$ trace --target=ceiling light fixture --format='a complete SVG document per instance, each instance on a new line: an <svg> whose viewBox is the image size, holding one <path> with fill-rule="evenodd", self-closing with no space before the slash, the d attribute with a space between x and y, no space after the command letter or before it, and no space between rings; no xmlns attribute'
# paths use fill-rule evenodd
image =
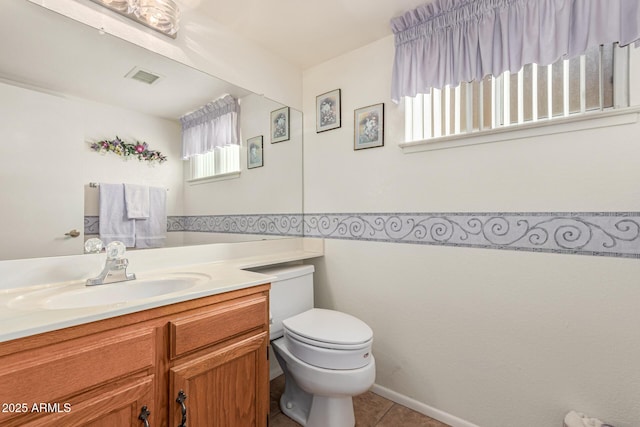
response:
<svg viewBox="0 0 640 427"><path fill-rule="evenodd" d="M162 33L172 38L176 38L179 22L179 17L180 13L179 8L175 1L171 0L91 0L137 22Z"/></svg>

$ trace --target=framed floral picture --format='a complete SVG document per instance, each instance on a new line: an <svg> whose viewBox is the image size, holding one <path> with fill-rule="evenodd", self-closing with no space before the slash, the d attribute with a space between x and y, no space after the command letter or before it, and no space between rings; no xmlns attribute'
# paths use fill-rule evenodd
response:
<svg viewBox="0 0 640 427"><path fill-rule="evenodd" d="M256 168L257 167L261 167L264 165L263 152L263 137L264 136L260 135L247 140L247 165L248 169Z"/></svg>
<svg viewBox="0 0 640 427"><path fill-rule="evenodd" d="M384 145L384 103L361 108L354 111L354 150L379 147Z"/></svg>
<svg viewBox="0 0 640 427"><path fill-rule="evenodd" d="M316 129L317 133L341 127L341 89L337 89L330 92L325 93L316 97Z"/></svg>
<svg viewBox="0 0 640 427"><path fill-rule="evenodd" d="M289 140L290 138L289 134L290 132L290 120L289 107L284 107L277 110L271 111L271 143L276 143Z"/></svg>

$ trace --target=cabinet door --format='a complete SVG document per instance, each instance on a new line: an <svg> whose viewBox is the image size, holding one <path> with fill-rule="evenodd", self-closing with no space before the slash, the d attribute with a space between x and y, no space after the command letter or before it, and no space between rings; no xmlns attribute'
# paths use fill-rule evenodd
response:
<svg viewBox="0 0 640 427"><path fill-rule="evenodd" d="M147 417L150 426L154 427L154 420L160 426L160 416L153 413L154 391L154 376L150 375L136 380L130 380L102 392L85 400L80 396L72 402L54 407L42 406L41 411L59 410L59 412L50 413L30 421L13 420L8 424L24 427L73 427L77 426L88 427L128 427L144 427L144 422L138 418L143 407L151 414ZM34 415L33 410L30 416Z"/></svg>
<svg viewBox="0 0 640 427"><path fill-rule="evenodd" d="M39 347L26 352L17 352L0 358L0 402L15 402L20 404L19 411L14 407L0 413L0 426L22 426L31 422L41 425L66 426L81 425L100 420L92 415L96 413L110 414L118 409L109 405L120 405L123 409L125 401L133 405L146 389L148 383L152 383L156 352L158 328L149 327L131 327L120 330L111 330ZM150 399L141 404L151 407L152 403ZM136 386L142 378L148 379ZM114 426L119 424L104 424Z"/></svg>
<svg viewBox="0 0 640 427"><path fill-rule="evenodd" d="M184 403L187 427L265 427L267 423L269 390L267 350L268 342L268 334L263 332L256 335L231 344L205 355L183 363L177 363L170 371L170 427L180 426L183 420L183 407L175 400L181 390L186 396Z"/></svg>

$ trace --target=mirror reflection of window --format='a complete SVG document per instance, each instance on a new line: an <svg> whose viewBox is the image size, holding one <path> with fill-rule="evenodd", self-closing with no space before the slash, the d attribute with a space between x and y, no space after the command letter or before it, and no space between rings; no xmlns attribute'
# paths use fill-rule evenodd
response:
<svg viewBox="0 0 640 427"><path fill-rule="evenodd" d="M187 180L193 180L217 176L240 171L240 145L228 145L223 147L217 147L210 152L193 156L189 160L190 174Z"/></svg>

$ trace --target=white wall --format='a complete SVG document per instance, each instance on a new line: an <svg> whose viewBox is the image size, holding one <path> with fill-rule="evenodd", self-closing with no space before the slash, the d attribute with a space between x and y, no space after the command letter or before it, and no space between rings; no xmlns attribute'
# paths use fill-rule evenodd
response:
<svg viewBox="0 0 640 427"><path fill-rule="evenodd" d="M253 94L241 99L241 137L242 141L240 160L241 173L240 177L226 180L200 183L185 183L185 215L275 214L293 214L302 212L302 115L300 111L290 110L290 140L272 144L270 137L270 112L282 108L282 105L258 95ZM263 167L247 169L247 139L263 135Z"/></svg>
<svg viewBox="0 0 640 427"><path fill-rule="evenodd" d="M110 153L100 156L90 150L82 150L82 181L84 185L85 215L99 215L99 189L89 187L89 182L130 183L167 188L167 216L183 215L184 209L183 202L184 198L183 163L181 159L181 126L179 122L166 119L91 101L78 101L82 112L81 122L84 129L84 141L93 142L118 136L125 141L132 143L137 141L148 142L150 150L156 150L167 156L167 161L161 164L146 162L141 162L136 159L125 160ZM170 232L166 234L165 247L184 245L184 234L179 232Z"/></svg>
<svg viewBox="0 0 640 427"><path fill-rule="evenodd" d="M316 298L318 306L342 310L362 318L373 327L378 384L431 407L483 427L560 426L565 413L574 408L607 421L617 427L630 427L640 425L640 341L636 326L640 323L639 261L630 259L327 239L324 259L316 261ZM393 40L389 37L303 72L305 128L304 174L305 212L517 212L640 211L639 124L628 125L435 151L405 154L395 145L402 141L404 129L402 109L389 101ZM385 102L385 147L353 151L353 109ZM342 89L342 128L315 134L315 96L337 88ZM636 84L631 98L638 103L640 92ZM640 53L634 50L634 62Z"/></svg>
<svg viewBox="0 0 640 427"><path fill-rule="evenodd" d="M148 143L149 149L158 151L167 156L167 161L163 163L140 161L136 159L126 160L112 153L101 155L87 149L82 150L82 162L83 182L85 186L85 215L98 215L98 200L99 190L88 186L89 182L129 183L167 188L167 215L183 215L183 163L181 159L181 127L179 122L161 118L109 105L88 101L77 101L82 114L78 119L84 131L85 144L119 136L125 142L134 143L138 141Z"/></svg>
<svg viewBox="0 0 640 427"><path fill-rule="evenodd" d="M0 145L0 178L3 208L0 213L0 259L9 259L83 253L82 238L72 239L64 238L64 233L74 228L82 232L84 215L98 215L98 189L88 187L90 182L129 183L167 187L167 215L182 215L183 168L180 153L180 123L108 105L44 93L0 82L0 126L2 141ZM160 151L169 158L164 164L151 164L132 159L126 161L113 153L99 154L89 149L90 143L113 138L117 135L127 142L146 141L151 149Z"/></svg>

